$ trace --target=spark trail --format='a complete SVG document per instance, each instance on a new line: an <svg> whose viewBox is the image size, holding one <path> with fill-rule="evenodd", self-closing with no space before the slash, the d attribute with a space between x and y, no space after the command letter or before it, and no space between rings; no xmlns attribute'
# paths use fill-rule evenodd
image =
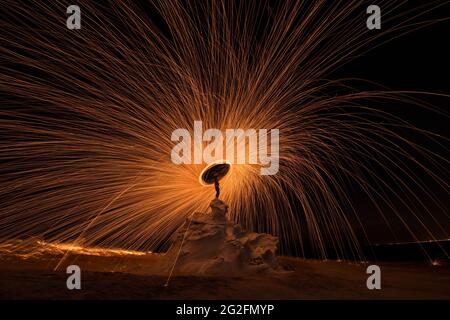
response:
<svg viewBox="0 0 450 320"><path fill-rule="evenodd" d="M425 92L418 101L418 92L394 92L377 87L370 91L360 90L349 80L326 80L328 75L351 59L388 39L440 21L421 20L422 13L440 8L440 3L429 3L407 13L399 10L404 1L380 1L391 28L377 32L366 30L360 1L284 1L275 7L268 1L153 1L143 6L131 1L82 2L82 29L75 31L65 28L65 1L22 3L6 0L2 6L1 36L0 181L0 236L9 239L39 237L47 242L70 243L74 245L149 251L157 251L167 247L169 238L191 212L206 210L215 191L198 183L204 165L175 165L170 160L172 131L177 128L191 128L195 120L202 120L205 128L278 128L280 132L280 170L276 176L261 176L259 165L233 165L232 171L221 183L221 198L229 204L232 219L250 229L280 236L282 253L303 255L305 239L309 239L317 256L325 258L332 253L341 258L361 259L360 240L354 230L365 226L364 218L357 213L348 184L356 185L367 194L386 225L395 234L399 224L416 240L419 231L428 235L429 239L448 238L448 233L426 206L430 201L445 209L418 176L419 170L448 192L448 156L427 149L427 145L410 139L405 129L445 146L447 139L413 126L374 102L395 105L399 101L425 109L439 117L449 116L427 104Z"/></svg>

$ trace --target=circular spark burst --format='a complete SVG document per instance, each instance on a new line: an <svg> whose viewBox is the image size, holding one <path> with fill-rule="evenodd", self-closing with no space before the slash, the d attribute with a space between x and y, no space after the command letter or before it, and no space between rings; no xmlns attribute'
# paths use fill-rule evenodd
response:
<svg viewBox="0 0 450 320"><path fill-rule="evenodd" d="M214 162L206 166L202 171L199 177L199 180L201 184L206 185L214 184L216 181L221 180L228 174L231 168L231 164L227 163L228 162L221 160L223 161Z"/></svg>
<svg viewBox="0 0 450 320"><path fill-rule="evenodd" d="M193 211L206 210L215 192L198 184L198 178L206 165L175 165L170 160L172 130L179 128L192 129L194 120L202 120L206 128L278 128L280 132L280 170L276 176L261 176L257 165L235 165L221 185L223 200L229 203L231 218L250 229L272 233L280 237L282 253L303 254L303 240L309 239L317 255L325 259L331 252L342 258L359 258L361 253L355 227L366 225L353 206L352 194L346 187L349 181L364 190L389 228L395 220L415 238L417 231L411 225L417 222L430 239L449 236L414 190L422 190L430 202L439 203L417 176L417 167L447 191L446 155L435 154L395 129L410 130L436 141L441 138L418 129L367 102L371 99L388 103L401 101L417 105L418 101L405 93L381 91L358 91L342 81L324 81L328 74L357 54L367 49L368 44L392 32L397 35L428 23L408 19L430 9L430 5L394 16L391 29L373 33L362 27L360 1L332 2L319 0L308 4L302 1L284 1L275 8L269 2L223 1L154 1L144 8L131 1L91 3L82 3L82 30L65 29L65 6L62 1L36 2L31 9L16 1L7 1L2 10L6 19L1 23L2 58L0 88L3 94L0 112L0 203L0 237L29 239L38 236L48 242L68 242L83 246L120 247L125 249L152 251L164 249L170 236ZM386 17L401 4L381 0ZM408 217L394 203L393 198L411 213ZM421 161L411 157L411 150L421 155ZM380 176L376 167L382 167L385 172Z"/></svg>

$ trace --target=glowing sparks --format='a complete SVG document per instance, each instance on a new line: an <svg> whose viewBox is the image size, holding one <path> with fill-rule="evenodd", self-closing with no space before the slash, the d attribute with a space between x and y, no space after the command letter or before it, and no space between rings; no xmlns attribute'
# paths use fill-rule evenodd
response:
<svg viewBox="0 0 450 320"><path fill-rule="evenodd" d="M438 260L433 260L432 262L431 260L431 265L434 266L442 266L442 262Z"/></svg>
<svg viewBox="0 0 450 320"><path fill-rule="evenodd" d="M303 255L303 240L309 239L316 255L326 259L331 250L338 258L361 258L360 244L353 228L359 225L364 229L364 222L354 209L350 191L345 186L348 181L360 187L378 210L388 230L396 221L417 241L416 232L410 223L413 219L429 238L448 237L448 230L441 230L442 236L434 233L441 227L414 190L403 186L413 184L416 190L425 188L416 174L420 169L445 190L449 179L436 173L447 172L445 156L438 155L397 132L396 128L408 129L428 138L427 133L365 103L373 98L386 101L413 100L402 95L384 91L360 92L350 89L345 81L325 81L326 76L366 45L384 34L362 30L356 21L359 1L316 1L308 5L302 1L283 1L275 11L268 3L240 1L201 1L187 5L180 1L156 1L150 5L158 19L153 20L133 2L107 3L112 9L102 11L104 4L83 3L83 28L69 32L61 22L61 12L65 12L65 3L38 1L30 11L22 3L11 2L1 10L12 19L2 22L2 58L0 87L3 95L0 111L0 203L0 236L13 239L37 236L62 250L97 252L84 247L123 248L127 252L164 250L170 243L170 237L193 211L206 211L215 191L198 183L204 164L175 165L170 161L172 132L177 128L193 129L192 124L200 118L205 128L280 128L280 170L275 176L261 176L257 165L237 163L221 183L221 198L229 204L231 218L246 228L280 236L282 252ZM412 22L397 16L399 30ZM411 149L416 150L424 160L411 160ZM425 190L427 200L439 203L434 196ZM386 174L379 176L373 166L382 167ZM381 2L386 4L385 15L393 8L389 1ZM267 25L260 25L262 15L267 16ZM38 25L38 31L31 30L29 25ZM411 212L408 221L403 211ZM394 204L392 198L402 207L402 211ZM394 186L403 187L400 193Z"/></svg>
<svg viewBox="0 0 450 320"><path fill-rule="evenodd" d="M7 240L3 240L0 246L0 254L5 255L12 255L24 259L28 259L44 256L58 256L60 257L70 255L96 256L107 257L120 257L143 256L153 255L152 252L147 252L110 248L103 248L85 247L72 243L52 243L41 241L27 242L26 246L21 245Z"/></svg>
<svg viewBox="0 0 450 320"><path fill-rule="evenodd" d="M141 256L151 254L151 252L145 252L129 250L118 249L104 248L95 248L83 247L75 244L65 243L47 243L42 241L38 241L38 245L50 252L56 252L77 254L81 255L104 256Z"/></svg>

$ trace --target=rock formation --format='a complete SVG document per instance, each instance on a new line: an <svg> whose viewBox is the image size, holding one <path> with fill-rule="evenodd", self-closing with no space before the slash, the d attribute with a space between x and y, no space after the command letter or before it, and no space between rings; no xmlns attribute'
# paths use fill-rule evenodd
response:
<svg viewBox="0 0 450 320"><path fill-rule="evenodd" d="M211 213L205 213L197 212L187 218L186 221L176 234L174 243L166 256L169 260L176 261L175 272L179 274L204 274L227 275L241 274L251 272L273 271L280 268L275 257L279 238L266 234L244 231L241 226L232 222L227 219L228 205L219 199L215 199L210 203Z"/></svg>

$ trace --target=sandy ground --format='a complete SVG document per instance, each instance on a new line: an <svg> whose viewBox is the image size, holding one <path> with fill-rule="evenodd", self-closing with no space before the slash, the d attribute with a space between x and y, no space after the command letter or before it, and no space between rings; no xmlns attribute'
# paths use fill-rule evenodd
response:
<svg viewBox="0 0 450 320"><path fill-rule="evenodd" d="M450 299L450 266L431 266L415 263L379 263L382 270L382 290L367 290L366 285L366 265L346 262L306 260L284 257L278 259L287 272L234 277L201 277L174 275L168 287L164 287L167 276L154 274L151 267L157 257L153 255L137 256L110 256L68 255L58 271L53 270L62 255L46 254L24 257L8 254L0 254L0 299ZM64 268L70 264L80 265L82 272L82 290L67 290L66 285L67 275Z"/></svg>

